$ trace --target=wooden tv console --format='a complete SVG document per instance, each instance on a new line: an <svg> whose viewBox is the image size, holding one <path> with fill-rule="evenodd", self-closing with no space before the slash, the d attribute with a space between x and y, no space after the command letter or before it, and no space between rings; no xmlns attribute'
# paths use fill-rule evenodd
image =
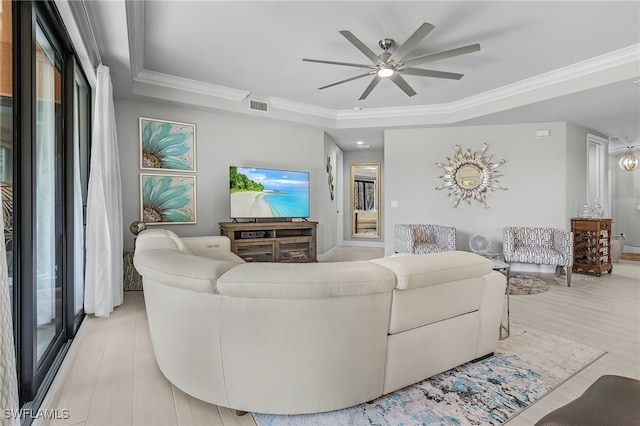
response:
<svg viewBox="0 0 640 426"><path fill-rule="evenodd" d="M285 222L219 222L221 235L229 237L231 244L231 251L241 257L248 262L316 262L316 238L317 222L304 221L298 222L287 221Z"/></svg>

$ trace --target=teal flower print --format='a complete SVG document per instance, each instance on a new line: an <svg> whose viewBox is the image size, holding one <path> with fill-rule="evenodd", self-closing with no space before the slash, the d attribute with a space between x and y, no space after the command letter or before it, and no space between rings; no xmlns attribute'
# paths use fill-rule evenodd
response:
<svg viewBox="0 0 640 426"><path fill-rule="evenodd" d="M192 181L186 181L167 176L166 177L144 176L142 190L143 194L143 216L142 220L147 223L168 222L194 222L193 202L192 198L194 193Z"/></svg>
<svg viewBox="0 0 640 426"><path fill-rule="evenodd" d="M194 170L194 154L193 150L194 142L194 131L191 125L142 119L140 120L141 129L142 151L141 163L143 168L153 168L183 170Z"/></svg>

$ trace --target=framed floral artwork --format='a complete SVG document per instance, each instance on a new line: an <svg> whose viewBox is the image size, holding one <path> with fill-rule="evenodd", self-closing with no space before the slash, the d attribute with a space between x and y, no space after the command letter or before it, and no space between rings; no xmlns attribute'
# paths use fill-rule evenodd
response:
<svg viewBox="0 0 640 426"><path fill-rule="evenodd" d="M140 169L147 169L186 172L196 172L196 133L195 124L177 122L140 117L139 121L140 143Z"/></svg>
<svg viewBox="0 0 640 426"><path fill-rule="evenodd" d="M141 211L139 219L148 225L159 224L196 224L196 176L188 175L150 174L141 172L140 177Z"/></svg>

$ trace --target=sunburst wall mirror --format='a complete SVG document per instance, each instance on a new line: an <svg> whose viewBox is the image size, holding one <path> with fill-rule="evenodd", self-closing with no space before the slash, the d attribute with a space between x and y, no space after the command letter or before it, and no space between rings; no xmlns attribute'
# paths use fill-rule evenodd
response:
<svg viewBox="0 0 640 426"><path fill-rule="evenodd" d="M488 145L484 143L480 152L471 152L470 147L463 153L459 145L455 145L455 154L453 158L448 158L448 164L436 163L436 166L444 169L444 175L439 177L444 179L444 183L436 188L438 190L449 189L449 196L455 198L453 206L456 209L460 202L465 200L471 205L471 200L475 200L487 208L486 196L490 191L508 189L499 185L497 178L503 176L495 170L507 161L503 159L496 163L492 162L493 156L488 157L485 155Z"/></svg>

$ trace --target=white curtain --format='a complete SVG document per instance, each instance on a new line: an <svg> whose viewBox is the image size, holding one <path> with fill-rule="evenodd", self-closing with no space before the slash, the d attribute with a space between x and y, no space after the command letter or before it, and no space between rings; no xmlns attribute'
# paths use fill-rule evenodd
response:
<svg viewBox="0 0 640 426"><path fill-rule="evenodd" d="M2 235L3 242L0 246L0 400L2 403L2 409L9 410L18 410L19 406L17 386L16 364L13 334L13 328L11 304L10 300L6 252L6 248L4 242L4 220L0 220L0 235ZM4 426L19 426L19 416L3 415L0 423Z"/></svg>
<svg viewBox="0 0 640 426"><path fill-rule="evenodd" d="M108 67L100 64L97 70L97 78L92 135L92 146L87 207L86 267L85 282L85 312L94 314L101 317L108 317L115 307L123 303L123 244L121 194L121 182L113 101L113 91Z"/></svg>

